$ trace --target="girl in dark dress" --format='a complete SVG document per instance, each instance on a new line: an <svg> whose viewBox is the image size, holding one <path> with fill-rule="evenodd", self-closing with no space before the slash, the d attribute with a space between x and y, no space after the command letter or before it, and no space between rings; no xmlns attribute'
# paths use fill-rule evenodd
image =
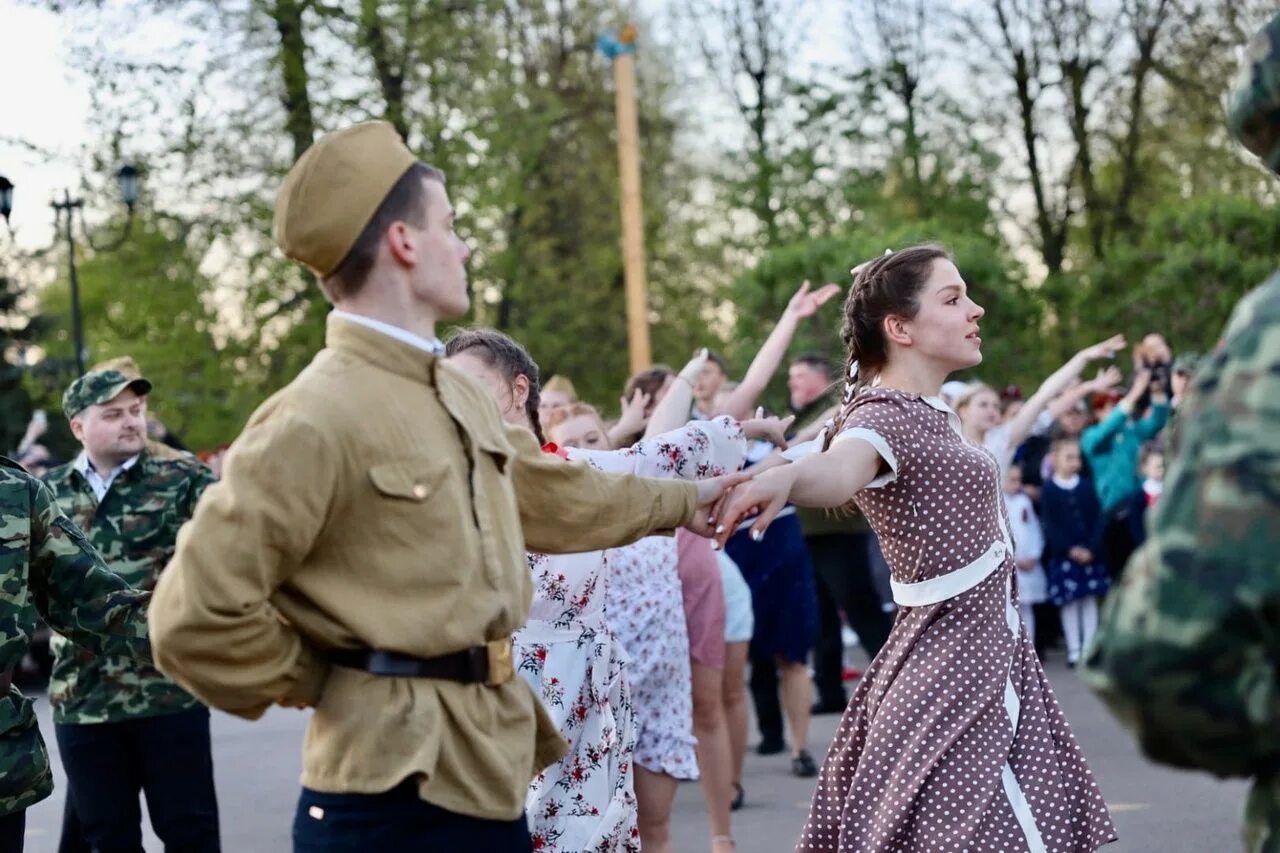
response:
<svg viewBox="0 0 1280 853"><path fill-rule="evenodd" d="M1047 542L1049 594L1050 601L1059 607L1067 650L1067 666L1074 667L1083 649L1090 641L1097 628L1099 599L1110 588L1108 572L1101 559L1103 522L1100 503L1091 481L1081 475L1082 454L1078 440L1070 436L1054 440L1051 450L1052 476L1044 484L1041 497L1041 514Z"/></svg>

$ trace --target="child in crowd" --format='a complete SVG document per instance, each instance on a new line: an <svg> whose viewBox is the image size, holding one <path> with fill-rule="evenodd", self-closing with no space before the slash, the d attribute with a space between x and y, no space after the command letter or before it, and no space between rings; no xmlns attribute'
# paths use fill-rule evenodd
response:
<svg viewBox="0 0 1280 853"><path fill-rule="evenodd" d="M1048 549L1048 596L1060 609L1069 667L1074 667L1097 628L1098 600L1108 589L1109 577L1100 557L1100 545L1103 521L1100 504L1091 482L1081 476L1082 456L1078 439L1064 436L1055 440L1051 449L1052 476L1044 485L1041 497L1041 509Z"/></svg>
<svg viewBox="0 0 1280 853"><path fill-rule="evenodd" d="M1164 468L1164 460L1163 451L1157 443L1150 442L1142 447L1140 459L1140 473L1143 478L1142 484L1131 499L1128 516L1131 536L1136 548L1146 540L1145 519L1148 511L1156 502L1163 490Z"/></svg>
<svg viewBox="0 0 1280 853"><path fill-rule="evenodd" d="M1022 616L1028 635L1034 643L1036 637L1034 605L1048 601L1048 582L1041 560L1045 544L1042 528L1030 498L1022 489L1022 475L1019 466L1012 466L1005 471L1003 481L1003 496L1015 547L1015 558L1019 571L1018 578L1019 600Z"/></svg>

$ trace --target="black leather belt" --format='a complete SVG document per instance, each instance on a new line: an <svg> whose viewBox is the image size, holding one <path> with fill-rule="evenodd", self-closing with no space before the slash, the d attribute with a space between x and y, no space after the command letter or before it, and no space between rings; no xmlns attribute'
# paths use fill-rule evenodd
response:
<svg viewBox="0 0 1280 853"><path fill-rule="evenodd" d="M514 674L511 658L511 640L505 639L431 658L421 658L390 651L366 649L346 649L332 650L327 653L328 659L336 665L361 670L377 676L407 678L430 678L466 683L482 683L495 686L509 680Z"/></svg>

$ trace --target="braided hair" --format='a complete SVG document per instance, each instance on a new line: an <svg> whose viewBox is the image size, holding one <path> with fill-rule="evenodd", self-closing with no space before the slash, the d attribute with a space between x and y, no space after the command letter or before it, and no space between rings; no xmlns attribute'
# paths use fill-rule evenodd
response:
<svg viewBox="0 0 1280 853"><path fill-rule="evenodd" d="M854 282L845 301L841 336L846 348L845 387L840 412L823 428L822 450L826 450L847 421L858 393L873 383L886 366L889 354L889 345L884 328L884 320L891 315L912 319L920 309L919 293L930 276L935 260L952 260L949 250L939 244L927 243L889 252L853 268Z"/></svg>
<svg viewBox="0 0 1280 853"><path fill-rule="evenodd" d="M546 443L539 417L540 389L538 365L524 347L502 332L488 328L473 328L458 331L450 337L446 344L446 356L453 356L468 351L500 373L509 384L514 383L517 376L524 375L528 381L529 391L524 405L525 415L540 445Z"/></svg>

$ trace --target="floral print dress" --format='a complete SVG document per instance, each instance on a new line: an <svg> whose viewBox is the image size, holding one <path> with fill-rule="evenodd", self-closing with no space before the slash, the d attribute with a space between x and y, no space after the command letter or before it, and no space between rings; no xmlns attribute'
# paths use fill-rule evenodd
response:
<svg viewBox="0 0 1280 853"><path fill-rule="evenodd" d="M525 804L535 851L566 853L606 853L640 851L632 762L637 738L636 714L632 702L628 656L605 620L606 594L614 551L560 555L528 554L535 587L529 622L514 635L516 670L534 688L570 746L563 759L540 772L531 784ZM745 452L745 440L738 422L723 417L714 421L698 422L616 452L547 448L569 460L581 460L602 471L668 478L700 479L737 469ZM689 703L687 639L685 653L685 703ZM674 598L676 611L683 618L678 580Z"/></svg>

